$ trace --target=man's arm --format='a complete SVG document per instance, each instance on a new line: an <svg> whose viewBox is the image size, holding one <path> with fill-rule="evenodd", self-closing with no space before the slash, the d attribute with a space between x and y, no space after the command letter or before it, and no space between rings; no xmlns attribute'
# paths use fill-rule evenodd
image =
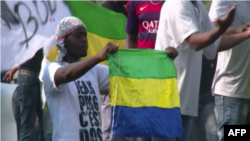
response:
<svg viewBox="0 0 250 141"><path fill-rule="evenodd" d="M218 28L217 28L213 30L212 31L200 34L193 34L189 36L186 40L190 46L190 48L191 48L197 51L206 47L210 45L217 40L219 36L223 33L219 32ZM249 27L247 31L236 34L230 34L222 35L221 41L219 46L218 51L224 51L229 49L237 45L247 39L250 38L250 29Z"/></svg>
<svg viewBox="0 0 250 141"><path fill-rule="evenodd" d="M227 35L223 35L221 39L221 41L218 51L224 51L234 47L235 46L247 39L250 39L250 28L248 28L248 30L244 32L236 34Z"/></svg>
<svg viewBox="0 0 250 141"><path fill-rule="evenodd" d="M131 35L127 34L125 42L125 49L133 48L137 48L137 45L138 35Z"/></svg>
<svg viewBox="0 0 250 141"><path fill-rule="evenodd" d="M215 26L216 24L216 19L217 19L222 16L225 15L226 12L229 7L228 6L233 3L234 3L232 0L232 2L221 0L213 0L213 1L210 8L209 13L210 20L214 23ZM229 27L227 31L223 34L226 35L235 34L243 32L250 26L250 22L249 22L244 25L240 27Z"/></svg>
<svg viewBox="0 0 250 141"><path fill-rule="evenodd" d="M93 57L76 62L68 65L69 66L59 68L55 73L54 79L56 86L59 86L61 84L67 83L76 79L82 76L83 75L93 67L97 64L101 62L106 60L106 53L110 53L112 54L116 52L118 48L118 44L117 46L115 46L110 43L108 43L102 50L100 53Z"/></svg>
<svg viewBox="0 0 250 141"><path fill-rule="evenodd" d="M243 27L229 27L228 30L222 35L228 35L240 33L243 31Z"/></svg>
<svg viewBox="0 0 250 141"><path fill-rule="evenodd" d="M10 82L11 81L13 76L17 70L18 70L19 66L16 66L14 67L10 70L4 75L3 80L7 81L5 82Z"/></svg>
<svg viewBox="0 0 250 141"><path fill-rule="evenodd" d="M93 67L97 64L101 62L102 61L100 57L96 56L93 57L70 64L68 66L59 68L56 72L54 78L54 79L56 86L59 86L61 84L67 83L76 79L82 76L83 75Z"/></svg>
<svg viewBox="0 0 250 141"><path fill-rule="evenodd" d="M207 47L217 40L217 39L224 33L219 31L219 28L216 28L211 31L203 33L196 33L192 34L188 37L186 38L186 42L188 43L190 48L196 51L198 51L202 49Z"/></svg>
<svg viewBox="0 0 250 141"><path fill-rule="evenodd" d="M191 49L198 51L206 47L207 47L217 40L222 34L226 31L233 21L235 13L235 5L236 7L235 3L227 12L225 16L222 19L218 20L218 24L219 26L210 31L203 33L194 33L190 35L190 36L186 38L186 41L189 45Z"/></svg>
<svg viewBox="0 0 250 141"><path fill-rule="evenodd" d="M241 33L247 30L250 26L250 22L247 23L241 27L229 27L228 30L223 34L225 35L229 35L234 34Z"/></svg>

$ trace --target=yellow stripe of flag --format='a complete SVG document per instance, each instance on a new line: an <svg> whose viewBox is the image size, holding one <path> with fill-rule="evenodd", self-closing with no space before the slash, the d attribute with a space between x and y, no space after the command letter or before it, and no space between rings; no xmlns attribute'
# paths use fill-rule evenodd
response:
<svg viewBox="0 0 250 141"><path fill-rule="evenodd" d="M178 91L177 86L176 78L160 79L139 79L129 78L117 76L111 76L110 79L110 92L112 98L111 101L111 106L120 106L135 107L150 107L169 108L180 107ZM117 96L116 93L116 86L118 83Z"/></svg>

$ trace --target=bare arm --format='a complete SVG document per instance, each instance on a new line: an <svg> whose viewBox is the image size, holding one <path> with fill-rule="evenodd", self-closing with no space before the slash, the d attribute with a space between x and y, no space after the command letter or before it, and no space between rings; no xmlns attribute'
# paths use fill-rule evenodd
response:
<svg viewBox="0 0 250 141"><path fill-rule="evenodd" d="M133 48L137 48L137 44L138 36L136 35L131 35L127 34L125 42L125 49Z"/></svg>
<svg viewBox="0 0 250 141"><path fill-rule="evenodd" d="M250 26L250 22L247 23L241 27L229 27L225 33L223 34L225 35L229 35L234 34L241 33L247 30Z"/></svg>
<svg viewBox="0 0 250 141"><path fill-rule="evenodd" d="M6 82L10 82L11 81L13 76L17 70L18 70L19 66L16 66L14 67L10 70L4 75L3 80L6 80Z"/></svg>
<svg viewBox="0 0 250 141"><path fill-rule="evenodd" d="M93 67L97 64L105 60L106 60L106 53L111 53L111 54L116 52L118 48L118 46L115 46L109 43L108 43L103 49L100 53L93 57L76 62L68 65L69 66L63 67L58 69L55 73L54 79L56 86L59 86L60 84L67 83L76 79L82 76L83 75Z"/></svg>
<svg viewBox="0 0 250 141"><path fill-rule="evenodd" d="M242 33L227 35L223 35L221 41L220 46L218 50L219 51L224 51L229 49L237 45L247 39L250 38L250 29L249 27L248 31L242 32Z"/></svg>
<svg viewBox="0 0 250 141"><path fill-rule="evenodd" d="M19 66L16 66L12 68L11 71L14 73L18 70Z"/></svg>
<svg viewBox="0 0 250 141"><path fill-rule="evenodd" d="M216 28L211 31L203 33L195 33L191 35L187 38L186 37L186 42L189 44L190 48L196 51L198 51L206 47L207 47L217 40L217 39L224 33L220 31L218 27Z"/></svg>
<svg viewBox="0 0 250 141"><path fill-rule="evenodd" d="M60 84L67 83L76 79L82 76L83 75L93 67L97 64L102 61L98 56L95 56L93 57L70 64L68 66L60 68L56 71L54 78L56 86L59 86Z"/></svg>
<svg viewBox="0 0 250 141"><path fill-rule="evenodd" d="M189 36L186 40L190 46L191 49L198 51L210 45L215 41L216 41L221 34L217 29L212 30L212 31L200 34L193 34ZM233 34L229 34L223 35L221 41L220 46L218 50L219 51L224 51L229 49L237 45L247 39L250 38L250 28L246 31L241 33Z"/></svg>
<svg viewBox="0 0 250 141"><path fill-rule="evenodd" d="M222 35L229 35L233 34L240 33L244 30L243 29L242 27L229 27L228 30Z"/></svg>
<svg viewBox="0 0 250 141"><path fill-rule="evenodd" d="M226 15L221 19L217 21L218 25L219 26L210 31L203 33L196 33L192 34L185 40L189 45L191 49L198 51L206 47L207 47L217 40L220 36L226 32L233 21L235 13L235 8L236 4L233 4L229 10L228 10Z"/></svg>

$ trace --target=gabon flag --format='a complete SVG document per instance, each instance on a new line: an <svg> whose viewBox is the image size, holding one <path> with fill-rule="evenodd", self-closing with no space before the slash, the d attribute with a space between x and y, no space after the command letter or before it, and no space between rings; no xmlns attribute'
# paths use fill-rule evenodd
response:
<svg viewBox="0 0 250 141"><path fill-rule="evenodd" d="M179 98L176 75L176 69L172 59L168 58L165 51L154 50L150 49L134 49L124 50L122 49L114 54L108 54L109 75L110 83L110 96L112 111L111 109L112 124L111 128L113 136L140 137L166 137L170 138L175 137L180 137L182 132L182 125Z"/></svg>

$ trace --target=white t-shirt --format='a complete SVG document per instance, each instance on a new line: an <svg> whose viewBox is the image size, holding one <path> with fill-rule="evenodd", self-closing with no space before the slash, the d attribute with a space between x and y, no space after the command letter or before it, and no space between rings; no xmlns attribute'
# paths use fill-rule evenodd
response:
<svg viewBox="0 0 250 141"><path fill-rule="evenodd" d="M107 66L101 65L97 65L87 72L87 73L76 80L65 84L61 84L57 88L55 84L54 77L55 73L58 68L67 66L69 64L65 62L61 64L54 62L47 65L44 71L43 79L44 83L44 87L46 98L48 105L53 126L53 141L88 141L93 140L98 141L102 141L102 135L100 119L101 119L100 111L100 96L99 91L104 90L109 90L109 77L108 75L109 71Z"/></svg>
<svg viewBox="0 0 250 141"><path fill-rule="evenodd" d="M218 57L216 70L212 88L213 93L215 94L238 98L250 99L250 39L248 39L243 42L235 47L231 49L218 53ZM212 3L209 14L211 20L214 21L223 17L229 8L235 3L237 3L235 18L231 26L236 27L241 27L246 23L250 21L250 1L231 1L213 0Z"/></svg>
<svg viewBox="0 0 250 141"><path fill-rule="evenodd" d="M220 38L214 43L208 47L202 50L198 51L191 50L187 43L186 44L185 39L194 33L203 33L207 31L211 31L214 27L209 18L206 10L202 2L197 1L198 8L194 6L190 1L172 0L167 0L163 5L161 11L158 31L157 36L155 50L165 50L165 48L170 46L176 48L179 54L174 62L177 70L177 78L178 86L180 97L180 101L181 113L184 115L197 116L198 112L198 102L199 96L200 82L202 62L202 58L203 54L209 59L213 59L216 55L220 41Z"/></svg>

